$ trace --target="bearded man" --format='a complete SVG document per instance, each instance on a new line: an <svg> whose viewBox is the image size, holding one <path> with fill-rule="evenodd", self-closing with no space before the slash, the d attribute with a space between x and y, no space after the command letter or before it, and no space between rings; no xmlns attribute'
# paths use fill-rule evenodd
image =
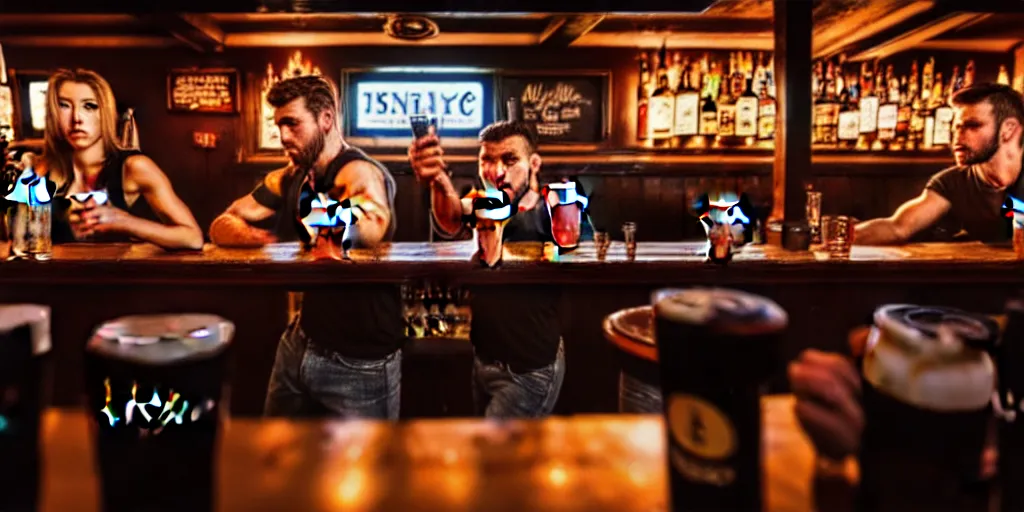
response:
<svg viewBox="0 0 1024 512"><path fill-rule="evenodd" d="M919 196L901 205L891 217L870 220L856 225L855 242L865 245L903 244L927 228L938 225L954 235L954 239L988 242L1004 242L1012 239L1012 215L1008 216L1003 204L1008 204L1008 196L1024 199L1024 183L1021 179L1024 112L1024 99L1013 89L1004 85L985 83L961 89L950 98L954 111L951 148L957 164L934 175Z"/></svg>

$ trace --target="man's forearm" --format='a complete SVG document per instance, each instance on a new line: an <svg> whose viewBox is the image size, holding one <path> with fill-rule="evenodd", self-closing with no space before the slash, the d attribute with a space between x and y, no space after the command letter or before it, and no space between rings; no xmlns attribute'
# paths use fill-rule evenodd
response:
<svg viewBox="0 0 1024 512"><path fill-rule="evenodd" d="M430 184L431 192L431 207L435 221L440 229L449 234L457 233L461 227L462 211L461 201L448 176L440 175Z"/></svg>
<svg viewBox="0 0 1024 512"><path fill-rule="evenodd" d="M211 224L209 232L211 240L215 245L226 247L263 247L271 237L267 231L251 226L242 218L230 213L224 213L215 219Z"/></svg>
<svg viewBox="0 0 1024 512"><path fill-rule="evenodd" d="M906 237L901 233L892 219L888 218L871 219L859 224L855 227L854 242L859 245L885 245L896 244L905 242Z"/></svg>

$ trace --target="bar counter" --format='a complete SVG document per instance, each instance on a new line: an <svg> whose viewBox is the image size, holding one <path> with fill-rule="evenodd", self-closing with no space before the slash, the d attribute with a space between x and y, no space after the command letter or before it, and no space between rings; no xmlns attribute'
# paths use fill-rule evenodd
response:
<svg viewBox="0 0 1024 512"><path fill-rule="evenodd" d="M421 420L393 424L362 421L229 420L221 439L217 491L220 511L281 510L324 511L330 510L507 511L661 511L669 509L663 423L661 416L599 415L531 421ZM43 511L98 511L98 474L93 468L94 456L84 411L55 409L47 412L43 422ZM769 396L763 400L767 511L803 512L812 510L813 449L794 418L792 396Z"/></svg>
<svg viewBox="0 0 1024 512"><path fill-rule="evenodd" d="M743 247L729 264L723 266L704 263L704 242L639 242L635 261L627 261L623 242L613 242L604 261L598 261L593 243L582 243L576 251L557 256L553 244L508 243L501 268L488 269L472 263L473 241L387 244L375 250L352 250L352 261L314 260L299 251L298 243L273 244L261 249L226 249L207 244L202 251L169 252L148 244L73 244L54 247L52 260L46 262L14 261L0 263L0 284L182 284L304 287L352 283L397 283L409 279L426 277L468 284L579 284L624 285L680 283L747 283L880 281L909 282L932 280L938 275L943 282L1024 282L1024 272L1013 272L1024 267L1009 246L995 246L976 243L939 243L884 247L853 246L849 260L829 260L809 251L793 252L765 245Z"/></svg>
<svg viewBox="0 0 1024 512"><path fill-rule="evenodd" d="M395 243L379 251L351 251L355 262L309 261L296 244L276 244L263 249L224 249L209 245L201 251L172 253L144 244L63 245L55 247L51 261L0 261L0 303L29 302L52 306L53 405L80 405L82 347L98 323L128 314L201 312L219 315L235 323L232 413L243 415L260 415L277 343L288 322L288 291L334 286L341 292L362 282L392 283L429 278L433 283L484 286L522 284L537 286L538 293L561 291L560 329L565 344L567 370L556 414L616 412L621 353L608 344L601 327L605 317L622 309L649 304L651 291L664 286L711 285L728 286L771 297L789 313L789 326L782 343L773 392L787 392L784 364L808 347L845 352L847 331L869 321L874 308L887 303L942 304L984 313L1000 313L1006 296L1024 286L1024 265L1014 258L1013 249L971 243L912 245L886 248L854 247L849 261L820 261L810 252L797 253L770 246L747 246L726 266L703 263L702 243L639 242L636 261L626 261L623 243L614 241L605 262L598 261L590 243L554 262L541 244L510 244L503 266L488 270L472 263L473 242ZM416 355L416 349L427 345L410 340L403 360L402 417L472 415L470 386L472 351L467 342L453 340L445 351Z"/></svg>

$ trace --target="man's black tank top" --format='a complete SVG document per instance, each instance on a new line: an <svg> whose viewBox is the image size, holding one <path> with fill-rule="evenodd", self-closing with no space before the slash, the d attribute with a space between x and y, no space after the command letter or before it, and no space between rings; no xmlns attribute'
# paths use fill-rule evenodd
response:
<svg viewBox="0 0 1024 512"><path fill-rule="evenodd" d="M146 218L153 218L152 211L144 196L140 195L130 207L125 197L123 185L123 171L126 160L132 156L142 154L139 150L121 150L107 159L97 178L96 185L97 190L106 189L108 197L109 205L118 208L135 216ZM73 180L69 179L56 193L53 205L51 238L54 244L70 243L75 241L68 219L68 211L72 200L66 196ZM90 238L89 242L96 243L131 242L130 236L122 233L107 233Z"/></svg>
<svg viewBox="0 0 1024 512"><path fill-rule="evenodd" d="M404 342L404 328L399 285L385 285L347 284L333 287L305 290L300 317L302 330L316 345L337 352L343 356L361 359L380 359L400 348ZM325 174L317 176L316 190L325 192L331 188L338 173L344 166L353 161L361 160L372 164L383 174L391 217L383 241L392 241L396 226L394 211L395 180L386 167L357 148L349 147L343 151L328 165ZM282 180L281 189L284 194L284 203L276 221L275 234L281 242L291 242L299 240L294 219L297 214L299 193L305 174L300 170L296 170Z"/></svg>

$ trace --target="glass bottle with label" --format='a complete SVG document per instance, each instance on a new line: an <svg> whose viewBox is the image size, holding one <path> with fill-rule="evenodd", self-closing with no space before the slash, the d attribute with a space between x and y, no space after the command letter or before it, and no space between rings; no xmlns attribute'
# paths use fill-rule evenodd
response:
<svg viewBox="0 0 1024 512"><path fill-rule="evenodd" d="M674 119L673 134L677 137L688 137L697 135L700 115L700 97L696 85L692 81L691 68L697 67L696 63L687 62L681 69L680 78L681 86L674 99Z"/></svg>
<svg viewBox="0 0 1024 512"><path fill-rule="evenodd" d="M646 52L641 52L639 66L639 80L637 88L637 140L645 140L649 139L649 125L648 121L649 109L649 96L647 92L647 84L650 79Z"/></svg>
<svg viewBox="0 0 1024 512"><path fill-rule="evenodd" d="M951 134L951 128L954 112L948 102L940 101L934 110L934 132L931 143L935 146L946 146L950 144ZM936 81L934 86L933 97L942 90L942 73L936 73Z"/></svg>
<svg viewBox="0 0 1024 512"><path fill-rule="evenodd" d="M701 109L700 130L700 134L709 137L717 136L719 132L718 120L719 116L717 105L712 95L707 95L704 100Z"/></svg>
<svg viewBox="0 0 1024 512"><path fill-rule="evenodd" d="M889 64L886 70L886 76L884 80L879 79L879 83L884 87L884 102L879 106L878 115L878 135L877 139L881 144L876 149L882 149L896 138L896 129L898 121L899 97L899 92L898 83L894 76L893 66Z"/></svg>
<svg viewBox="0 0 1024 512"><path fill-rule="evenodd" d="M758 122L758 108L759 100L752 90L752 79L748 79L746 88L737 101L736 108L736 127L735 129L737 137L755 137L757 134Z"/></svg>
<svg viewBox="0 0 1024 512"><path fill-rule="evenodd" d="M849 88L840 95L840 110L838 120L838 132L837 136L839 143L839 147L845 149L852 149L855 147L860 135L859 125L860 121L860 114L857 107L859 99L857 95L859 89L855 80L850 82Z"/></svg>
<svg viewBox="0 0 1024 512"><path fill-rule="evenodd" d="M896 136L896 140L893 149L899 150L906 149L909 139L912 111L909 94L909 87L907 77L903 76L900 81L899 108L897 117Z"/></svg>
<svg viewBox="0 0 1024 512"><path fill-rule="evenodd" d="M727 81L722 81L721 86L721 92L717 106L719 118L718 128L719 132L719 140L723 142L728 142L731 138L735 136L735 123L736 107L734 98L729 93L729 85Z"/></svg>
<svg viewBox="0 0 1024 512"><path fill-rule="evenodd" d="M771 140L775 138L776 124L776 117L777 103L775 98L769 94L769 88L767 83L763 83L761 88L758 109L758 139L763 140Z"/></svg>
<svg viewBox="0 0 1024 512"><path fill-rule="evenodd" d="M921 90L920 92L923 105L927 108L931 108L934 73L934 57L930 57L924 65L922 75Z"/></svg>
<svg viewBox="0 0 1024 512"><path fill-rule="evenodd" d="M658 86L653 93L649 101L649 121L651 135L656 145L665 146L672 137L674 120L674 96L668 85L668 74L664 59L666 49L664 44L660 52L659 65L657 72L658 78Z"/></svg>
<svg viewBox="0 0 1024 512"><path fill-rule="evenodd" d="M879 95L883 91L876 91L874 75L868 63L864 61L861 68L861 79L862 95L859 102L859 111L860 115L859 128L861 135L858 142L858 149L869 149L876 138L878 127L878 118L880 103Z"/></svg>

